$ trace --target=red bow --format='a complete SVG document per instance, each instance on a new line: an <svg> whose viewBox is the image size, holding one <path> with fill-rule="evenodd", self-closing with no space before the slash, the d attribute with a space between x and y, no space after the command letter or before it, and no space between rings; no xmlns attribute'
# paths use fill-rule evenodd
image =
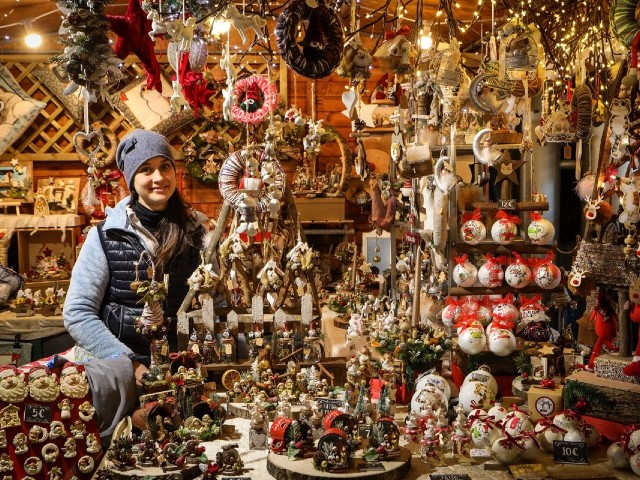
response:
<svg viewBox="0 0 640 480"><path fill-rule="evenodd" d="M542 388L549 389L555 389L556 385L556 383L554 380L550 379L546 379L542 380L539 386Z"/></svg>
<svg viewBox="0 0 640 480"><path fill-rule="evenodd" d="M545 416L538 423L538 425L542 425L544 427L540 430L538 430L538 433L542 433L549 429L550 429L554 432L559 432L563 434L563 435L568 432L567 431L558 426L554 424L550 418Z"/></svg>
<svg viewBox="0 0 640 480"><path fill-rule="evenodd" d="M497 328L509 330L513 330L514 324L513 315L509 315L499 314L494 313L493 316L492 327Z"/></svg>
<svg viewBox="0 0 640 480"><path fill-rule="evenodd" d="M468 255L466 254L461 254L463 255L456 256L455 259L456 263L460 265L463 265L467 263L468 259Z"/></svg>
<svg viewBox="0 0 640 480"><path fill-rule="evenodd" d="M479 208L477 208L472 212L466 212L462 214L462 223L464 223L471 220L480 220L481 218L481 212Z"/></svg>
<svg viewBox="0 0 640 480"><path fill-rule="evenodd" d="M406 25L402 25L398 30L394 31L389 31L385 33L385 41L388 41L399 35L403 35L403 36L409 33L410 33L411 29Z"/></svg>
<svg viewBox="0 0 640 480"><path fill-rule="evenodd" d="M522 308L530 306L536 306L536 308L542 299L542 296L538 294L529 298L525 295L521 295L520 300L520 308Z"/></svg>

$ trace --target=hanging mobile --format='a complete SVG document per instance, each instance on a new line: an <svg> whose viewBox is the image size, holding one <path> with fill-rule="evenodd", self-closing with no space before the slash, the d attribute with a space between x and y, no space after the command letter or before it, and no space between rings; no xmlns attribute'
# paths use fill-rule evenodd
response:
<svg viewBox="0 0 640 480"><path fill-rule="evenodd" d="M377 254L375 255L374 255L372 259L374 263L380 263L382 259L379 253L381 250L381 249L378 243L378 235L376 235L375 241L375 245L374 252Z"/></svg>

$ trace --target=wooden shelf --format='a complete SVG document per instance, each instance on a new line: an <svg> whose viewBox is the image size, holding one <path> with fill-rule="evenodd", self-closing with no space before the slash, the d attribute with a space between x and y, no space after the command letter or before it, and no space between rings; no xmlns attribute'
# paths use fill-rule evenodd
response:
<svg viewBox="0 0 640 480"><path fill-rule="evenodd" d="M494 288L482 287L449 287L448 295L451 296L487 295L502 295L510 293L517 294L524 293L528 294L537 293L543 293L564 292L564 285L561 284L553 289L543 289L535 285L528 285L520 289L516 289L507 285L503 285Z"/></svg>
<svg viewBox="0 0 640 480"><path fill-rule="evenodd" d="M513 252L525 254L546 254L550 250L555 250L555 245L538 245L526 242L522 239L521 239L510 244L502 245L498 245L494 242L485 242L475 245L460 243L455 244L455 249L457 253L487 253L509 255Z"/></svg>
<svg viewBox="0 0 640 480"><path fill-rule="evenodd" d="M515 202L515 211L549 211L549 206L548 202ZM471 211L475 210L476 208L482 211L499 211L498 202L472 202L474 203L465 205L465 209Z"/></svg>

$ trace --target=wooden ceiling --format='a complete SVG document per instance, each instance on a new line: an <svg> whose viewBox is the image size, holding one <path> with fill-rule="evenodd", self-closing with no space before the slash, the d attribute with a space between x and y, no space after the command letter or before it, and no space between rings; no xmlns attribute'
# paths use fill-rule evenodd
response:
<svg viewBox="0 0 640 480"><path fill-rule="evenodd" d="M0 53L0 61L3 54L28 53L51 53L61 49L57 34L62 18L55 2L38 0L0 0ZM412 27L418 17L417 4L422 3L422 17L428 26L433 23L433 29L446 36L448 30L444 21L444 15L436 19L436 14L440 0L402 0L406 10L403 22ZM384 24L380 19L384 12L383 8L386 4L384 0L360 0L361 26L378 19L371 27L367 29L367 33L378 36ZM477 42L482 32L486 32L490 27L491 15L491 1L486 0L477 23L462 36L458 33L458 38L468 46ZM458 4L452 3L456 21L468 23L474 19L474 13L478 8L478 0L459 0ZM23 39L26 33L24 22L31 22L34 31L43 35L43 45L36 51L25 46ZM106 7L106 14L123 15L127 6L126 1L117 0ZM394 17L397 11L396 0L391 0L387 12L388 19ZM277 12L285 2L282 0L269 2L270 7ZM341 7L341 11L346 25L348 25L349 5ZM504 8L496 15L497 19L503 14ZM372 17L366 18L371 12L375 12ZM385 30L392 26L387 25Z"/></svg>

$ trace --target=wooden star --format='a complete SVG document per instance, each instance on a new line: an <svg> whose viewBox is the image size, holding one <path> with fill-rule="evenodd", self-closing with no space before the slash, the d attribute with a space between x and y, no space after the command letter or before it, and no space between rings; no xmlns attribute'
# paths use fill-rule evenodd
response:
<svg viewBox="0 0 640 480"><path fill-rule="evenodd" d="M106 15L110 23L110 29L119 36L114 48L114 52L120 59L124 59L132 52L139 58L144 67L147 79L147 88L162 92L162 85L160 75L160 67L155 54L153 39L147 33L151 31L151 20L147 20L147 15L142 9L140 0L130 0L124 16Z"/></svg>
<svg viewBox="0 0 640 480"><path fill-rule="evenodd" d="M554 355L554 351L555 347L553 345L545 344L540 348L538 349L538 353L543 356L552 355Z"/></svg>
<svg viewBox="0 0 640 480"><path fill-rule="evenodd" d="M527 161L521 160L513 160L510 158L509 151L505 150L502 157L500 164L496 167L498 171L498 174L496 178L496 184L504 180L508 180L517 185L519 184L518 178L517 171Z"/></svg>

